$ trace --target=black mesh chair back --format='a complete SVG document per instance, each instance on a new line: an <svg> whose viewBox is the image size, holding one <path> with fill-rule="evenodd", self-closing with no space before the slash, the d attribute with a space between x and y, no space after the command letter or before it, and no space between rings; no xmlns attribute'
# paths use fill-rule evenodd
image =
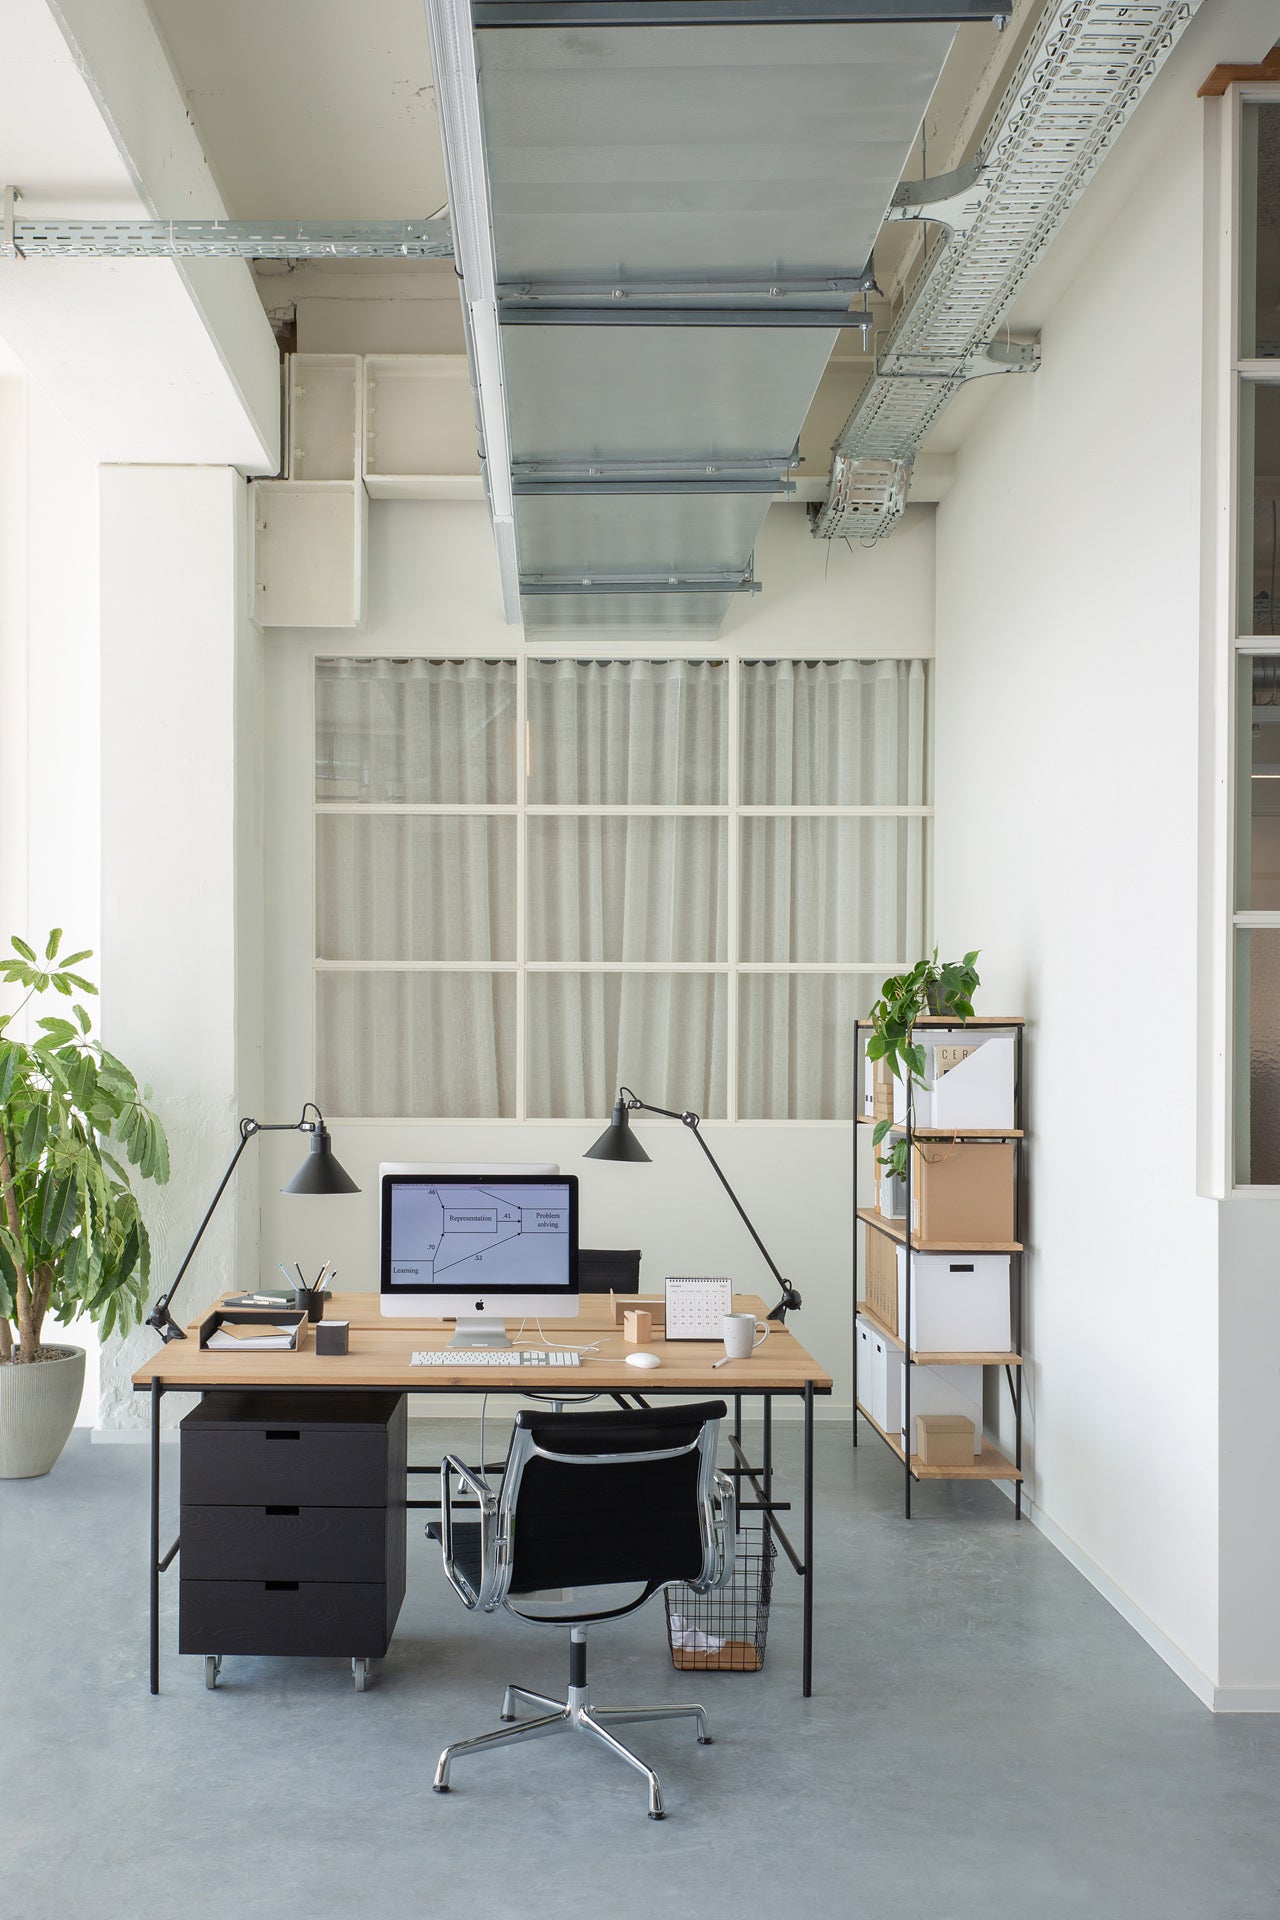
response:
<svg viewBox="0 0 1280 1920"><path fill-rule="evenodd" d="M533 1452L524 1458L511 1502L512 1556L509 1605L521 1594L559 1587L588 1587L640 1583L645 1590L633 1606L673 1580L696 1581L702 1578L707 1545L702 1517L707 1474L700 1439L707 1424L725 1416L723 1401L687 1407L659 1407L642 1411L557 1414L528 1409L518 1412L512 1454L523 1453L519 1437L526 1434Z"/></svg>
<svg viewBox="0 0 1280 1920"><path fill-rule="evenodd" d="M582 1294L637 1293L639 1289L641 1249L579 1249L579 1289Z"/></svg>

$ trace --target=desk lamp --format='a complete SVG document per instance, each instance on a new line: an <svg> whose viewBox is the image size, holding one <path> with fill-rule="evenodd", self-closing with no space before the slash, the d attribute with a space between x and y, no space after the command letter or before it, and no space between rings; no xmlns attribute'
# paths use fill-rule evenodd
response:
<svg viewBox="0 0 1280 1920"><path fill-rule="evenodd" d="M263 1123L253 1118L242 1118L239 1123L239 1143L172 1284L149 1313L145 1323L158 1332L165 1344L188 1337L170 1316L170 1304L249 1140L264 1131L298 1131L311 1134L309 1154L296 1174L281 1190L286 1193L311 1195L356 1193L361 1191L332 1153L330 1136L319 1108L307 1101L298 1122Z"/></svg>
<svg viewBox="0 0 1280 1920"><path fill-rule="evenodd" d="M782 1292L782 1297L767 1316L772 1321L785 1323L786 1313L801 1308L801 1297L789 1281L783 1277L729 1183L700 1130L700 1117L691 1111L675 1112L645 1102L624 1085L619 1092L609 1125L583 1156L613 1161L648 1162L650 1157L633 1134L629 1122L630 1111L639 1110L678 1120L691 1131L748 1230Z"/></svg>

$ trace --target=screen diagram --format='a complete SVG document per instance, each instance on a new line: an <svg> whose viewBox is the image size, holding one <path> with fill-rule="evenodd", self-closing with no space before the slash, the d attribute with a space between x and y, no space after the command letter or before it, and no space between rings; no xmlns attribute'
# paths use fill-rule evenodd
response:
<svg viewBox="0 0 1280 1920"><path fill-rule="evenodd" d="M570 1199L564 1185L505 1186L499 1181L459 1185L420 1183L393 1186L391 1214L390 1285L414 1289L498 1286L541 1288L569 1285Z"/></svg>

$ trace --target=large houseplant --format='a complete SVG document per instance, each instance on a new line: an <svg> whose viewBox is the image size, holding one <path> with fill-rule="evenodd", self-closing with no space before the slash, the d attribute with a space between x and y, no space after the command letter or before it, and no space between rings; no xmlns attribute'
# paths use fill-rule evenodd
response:
<svg viewBox="0 0 1280 1920"><path fill-rule="evenodd" d="M889 977L882 984L881 993L869 1016L872 1032L866 1047L869 1060L885 1060L894 1076L905 1081L909 1101L913 1083L924 1085L925 1048L913 1038L915 1025L926 1014L951 1016L961 1025L974 1015L972 996L980 982L976 964L979 950L968 952L961 961L939 962L936 945L931 958L919 961L908 973ZM878 1161L892 1174L905 1179L907 1167L906 1137L898 1139ZM872 1139L878 1148L894 1126L892 1119L880 1119L875 1126Z"/></svg>
<svg viewBox="0 0 1280 1920"><path fill-rule="evenodd" d="M64 1323L83 1313L107 1335L142 1319L150 1267L150 1242L125 1161L145 1180L168 1180L168 1149L163 1129L129 1071L95 1039L81 998L98 990L75 969L91 955L86 951L60 957L61 930L52 931L42 960L28 943L14 936L12 955L0 960L0 980L25 991L16 1007L0 1015L0 1477L24 1477L49 1471L66 1441L79 1404L84 1368L83 1349L42 1343L43 1324L50 1313ZM35 1019L33 1040L17 1037L14 1025L29 1002L48 991L71 1003L65 1011Z"/></svg>

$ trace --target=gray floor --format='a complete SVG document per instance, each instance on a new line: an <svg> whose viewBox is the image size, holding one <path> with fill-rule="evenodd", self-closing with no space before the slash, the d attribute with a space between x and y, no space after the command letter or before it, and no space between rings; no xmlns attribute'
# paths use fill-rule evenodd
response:
<svg viewBox="0 0 1280 1920"><path fill-rule="evenodd" d="M228 1659L218 1691L206 1692L200 1661L176 1656L176 1568L166 1579L161 1697L146 1691L146 1449L92 1445L80 1433L47 1480L0 1484L0 1610L7 1667L0 1696L0 1911L22 1920L122 1920L171 1913L185 1920L398 1920L407 1915L645 1919L674 1911L766 1919L797 1911L980 1920L1014 1904L1034 1920L1275 1920L1280 1910L1280 1718L1211 1716L1033 1529L992 1489L922 1488L911 1525L899 1518L899 1478L883 1446L869 1440L851 1462L845 1429L821 1429L816 1693L800 1699L798 1583L779 1573L766 1670L756 1675L681 1675L669 1666L661 1601L591 1638L593 1688L602 1701L704 1699L717 1743L701 1748L686 1729L634 1729L633 1740L661 1775L670 1818L647 1821L642 1780L582 1739L563 1738L458 1764L450 1797L429 1791L439 1747L494 1724L506 1677L556 1692L566 1664L559 1636L509 1619L475 1620L457 1605L415 1524L408 1596L392 1651L363 1697L338 1662ZM415 1458L428 1459L467 1436L436 1422L413 1425ZM176 1453L165 1449L169 1494L176 1492ZM783 1463L795 1459L794 1435L782 1434Z"/></svg>

